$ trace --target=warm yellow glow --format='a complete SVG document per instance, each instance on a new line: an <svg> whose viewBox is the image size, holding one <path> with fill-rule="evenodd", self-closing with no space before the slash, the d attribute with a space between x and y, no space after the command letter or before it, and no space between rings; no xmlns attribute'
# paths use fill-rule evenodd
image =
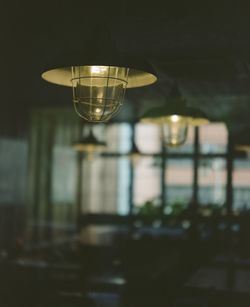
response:
<svg viewBox="0 0 250 307"><path fill-rule="evenodd" d="M163 124L163 135L166 146L170 146L175 147L182 145L186 140L187 134L188 124L187 120L183 117L178 115L171 115Z"/></svg>
<svg viewBox="0 0 250 307"><path fill-rule="evenodd" d="M121 106L126 89L129 88L144 86L154 83L157 79L154 74L126 67L116 66L90 65L84 65L82 66L72 66L52 69L47 71L42 74L42 78L53 83L65 86L72 86L74 107L77 114L82 118L90 122L106 122L117 114Z"/></svg>
<svg viewBox="0 0 250 307"><path fill-rule="evenodd" d="M119 109L122 104L122 100L125 93L127 83L128 69L123 67L103 66L76 66L72 68L72 76L73 100L76 113L81 117L90 122L103 122L108 120L114 116L119 110Z"/></svg>
<svg viewBox="0 0 250 307"><path fill-rule="evenodd" d="M184 118L184 116L176 115L170 115L172 116L167 115L167 116L154 117L142 118L141 121L142 123L149 124L163 124L167 122L178 122ZM190 116L185 116L185 120L186 120L189 126L200 126L209 124L209 120L206 118L198 118L200 117L194 118ZM173 121L172 119L173 116Z"/></svg>
<svg viewBox="0 0 250 307"><path fill-rule="evenodd" d="M71 66L59 68L56 68L46 71L42 74L42 78L47 81L55 84L72 87L72 72L79 75L79 67L80 69L80 75L88 76L91 71L90 67L98 67L104 67L108 69L108 66L92 66L88 65L86 66ZM149 85L157 81L157 77L151 73L145 72L138 70L130 68L123 68L126 72L129 71L127 82L127 88L132 88L144 86ZM116 75L118 78L125 79L123 72L118 68L120 67L109 66L111 76L112 74L112 70L119 70ZM93 70L97 70L96 68Z"/></svg>
<svg viewBox="0 0 250 307"><path fill-rule="evenodd" d="M96 113L100 113L101 111L101 109L100 108L96 108L95 111Z"/></svg>
<svg viewBox="0 0 250 307"><path fill-rule="evenodd" d="M180 120L180 116L176 115L171 115L170 118L171 121L174 122L174 123L179 121Z"/></svg>
<svg viewBox="0 0 250 307"><path fill-rule="evenodd" d="M141 157L142 156L138 153L131 153L129 156L129 158L131 162L133 165L134 166L136 166L139 161L140 161Z"/></svg>
<svg viewBox="0 0 250 307"><path fill-rule="evenodd" d="M76 151L83 152L90 154L91 154L96 151L96 147L94 145L90 144L89 144L78 143L73 146L73 147Z"/></svg>
<svg viewBox="0 0 250 307"><path fill-rule="evenodd" d="M99 144L91 144L77 143L73 145L74 150L81 153L85 154L85 156L87 159L91 159L97 154L105 150L105 145Z"/></svg>
<svg viewBox="0 0 250 307"><path fill-rule="evenodd" d="M241 151L250 152L250 145L238 145L237 144L236 149Z"/></svg>
<svg viewBox="0 0 250 307"><path fill-rule="evenodd" d="M107 66L91 66L91 73L99 74L103 74L103 73L107 72L108 68Z"/></svg>
<svg viewBox="0 0 250 307"><path fill-rule="evenodd" d="M238 145L236 146L236 150L242 151L245 152L247 158L250 159L250 145L246 145L248 144L244 145Z"/></svg>

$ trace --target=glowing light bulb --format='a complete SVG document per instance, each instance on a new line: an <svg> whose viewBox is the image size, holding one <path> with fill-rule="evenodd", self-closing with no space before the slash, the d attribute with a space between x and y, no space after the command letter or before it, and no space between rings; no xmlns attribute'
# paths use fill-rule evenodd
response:
<svg viewBox="0 0 250 307"><path fill-rule="evenodd" d="M171 117L170 115L170 120L174 123L179 121L180 120L180 116L176 115L172 115Z"/></svg>
<svg viewBox="0 0 250 307"><path fill-rule="evenodd" d="M181 145L186 141L188 128L188 124L186 119L180 116L176 115L170 115L168 119L163 125L163 136L165 145L168 146L177 147Z"/></svg>
<svg viewBox="0 0 250 307"><path fill-rule="evenodd" d="M109 67L103 66L91 66L91 73L101 74L107 72L107 68Z"/></svg>
<svg viewBox="0 0 250 307"><path fill-rule="evenodd" d="M96 113L100 113L101 111L101 109L100 108L96 108L95 111Z"/></svg>

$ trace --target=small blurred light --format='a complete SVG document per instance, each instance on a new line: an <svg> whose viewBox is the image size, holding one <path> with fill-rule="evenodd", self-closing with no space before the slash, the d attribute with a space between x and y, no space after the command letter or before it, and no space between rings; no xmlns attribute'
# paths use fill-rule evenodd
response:
<svg viewBox="0 0 250 307"><path fill-rule="evenodd" d="M240 230L240 225L238 224L235 224L231 225L231 230L234 232L239 232Z"/></svg>
<svg viewBox="0 0 250 307"><path fill-rule="evenodd" d="M120 259L114 259L113 261L113 265L116 266L120 266L122 262L121 261Z"/></svg>
<svg viewBox="0 0 250 307"><path fill-rule="evenodd" d="M227 226L225 223L219 223L217 227L218 227L219 230L224 230L228 227Z"/></svg>
<svg viewBox="0 0 250 307"><path fill-rule="evenodd" d="M134 222L134 226L138 228L141 227L142 227L143 224L142 221L137 220L137 221Z"/></svg>
<svg viewBox="0 0 250 307"><path fill-rule="evenodd" d="M241 210L234 210L233 215L235 216L239 216L241 212L239 211Z"/></svg>
<svg viewBox="0 0 250 307"><path fill-rule="evenodd" d="M154 223L152 224L154 228L158 228L161 227L162 223L162 221L160 220L156 220L152 222Z"/></svg>
<svg viewBox="0 0 250 307"><path fill-rule="evenodd" d="M191 225L191 222L188 220L184 220L182 223L182 228L187 229L189 229Z"/></svg>
<svg viewBox="0 0 250 307"><path fill-rule="evenodd" d="M227 209L225 207L223 210L222 208L221 214L224 216L228 215L227 214Z"/></svg>
<svg viewBox="0 0 250 307"><path fill-rule="evenodd" d="M173 210L172 207L168 206L164 209L164 213L168 215L170 215L171 214Z"/></svg>
<svg viewBox="0 0 250 307"><path fill-rule="evenodd" d="M203 208L201 212L201 215L205 217L208 217L212 215L212 210L208 208Z"/></svg>
<svg viewBox="0 0 250 307"><path fill-rule="evenodd" d="M141 236L139 233L135 233L132 235L132 239L135 240L140 240Z"/></svg>
<svg viewBox="0 0 250 307"><path fill-rule="evenodd" d="M0 251L0 259L3 260L4 260L8 258L8 254L6 250L4 250L4 249Z"/></svg>

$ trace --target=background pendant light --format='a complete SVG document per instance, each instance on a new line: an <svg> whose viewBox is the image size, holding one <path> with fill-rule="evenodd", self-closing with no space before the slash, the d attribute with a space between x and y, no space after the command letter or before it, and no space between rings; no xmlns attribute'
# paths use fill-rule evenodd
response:
<svg viewBox="0 0 250 307"><path fill-rule="evenodd" d="M128 155L129 158L133 165L135 166L138 161L139 161L141 157L141 153L138 148L135 141L136 129L135 124L132 124L132 133L131 138L132 140L131 149Z"/></svg>
<svg viewBox="0 0 250 307"><path fill-rule="evenodd" d="M228 130L231 137L231 144L233 144L235 157L250 158L250 137L249 133L250 125L246 125L242 124L242 126L239 124L236 125L238 126L234 126L231 122L229 125L228 123Z"/></svg>
<svg viewBox="0 0 250 307"><path fill-rule="evenodd" d="M167 100L166 105L160 107L156 107L151 109L144 114L141 121L145 123L158 124L162 125L163 129L163 136L165 146L176 147L182 145L186 141L188 129L188 126L198 126L208 124L209 120L203 112L197 109L186 106L186 102L181 96L176 86L172 91L170 96Z"/></svg>
<svg viewBox="0 0 250 307"><path fill-rule="evenodd" d="M73 144L73 148L77 151L86 154L87 158L92 158L94 154L104 149L106 145L106 143L98 140L95 136L93 132L92 127L90 127L89 131L87 135L88 136L81 137L78 141Z"/></svg>
<svg viewBox="0 0 250 307"><path fill-rule="evenodd" d="M134 88L149 85L155 82L157 78L151 66L146 62L133 58L132 60L129 56L116 53L111 53L99 55L85 55L82 51L79 55L76 51L72 56L69 55L56 59L52 65L48 65L48 67L42 74L42 78L47 81L56 84L64 86L72 87L73 91L73 101L75 110L78 115L89 122L103 122L107 121L116 115L122 104L126 88Z"/></svg>
<svg viewBox="0 0 250 307"><path fill-rule="evenodd" d="M133 141L131 150L129 154L129 158L133 164L136 164L139 160L141 157L141 153L138 148L135 142Z"/></svg>
<svg viewBox="0 0 250 307"><path fill-rule="evenodd" d="M242 130L237 133L234 133L233 135L234 147L237 154L242 153L244 153L247 158L250 159L250 141L248 129L250 128L246 127L248 128Z"/></svg>
<svg viewBox="0 0 250 307"><path fill-rule="evenodd" d="M244 154L244 156L248 159L250 159L250 144L245 144L241 143L243 144L239 144L235 146L235 149L238 154L239 152Z"/></svg>

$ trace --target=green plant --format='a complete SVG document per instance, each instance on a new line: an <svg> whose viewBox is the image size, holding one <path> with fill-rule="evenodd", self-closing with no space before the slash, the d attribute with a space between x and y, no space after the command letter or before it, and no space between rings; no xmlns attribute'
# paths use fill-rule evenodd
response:
<svg viewBox="0 0 250 307"><path fill-rule="evenodd" d="M138 208L137 214L142 216L146 216L151 217L159 216L161 212L160 210L160 206L155 204L154 200L147 200L142 206Z"/></svg>

